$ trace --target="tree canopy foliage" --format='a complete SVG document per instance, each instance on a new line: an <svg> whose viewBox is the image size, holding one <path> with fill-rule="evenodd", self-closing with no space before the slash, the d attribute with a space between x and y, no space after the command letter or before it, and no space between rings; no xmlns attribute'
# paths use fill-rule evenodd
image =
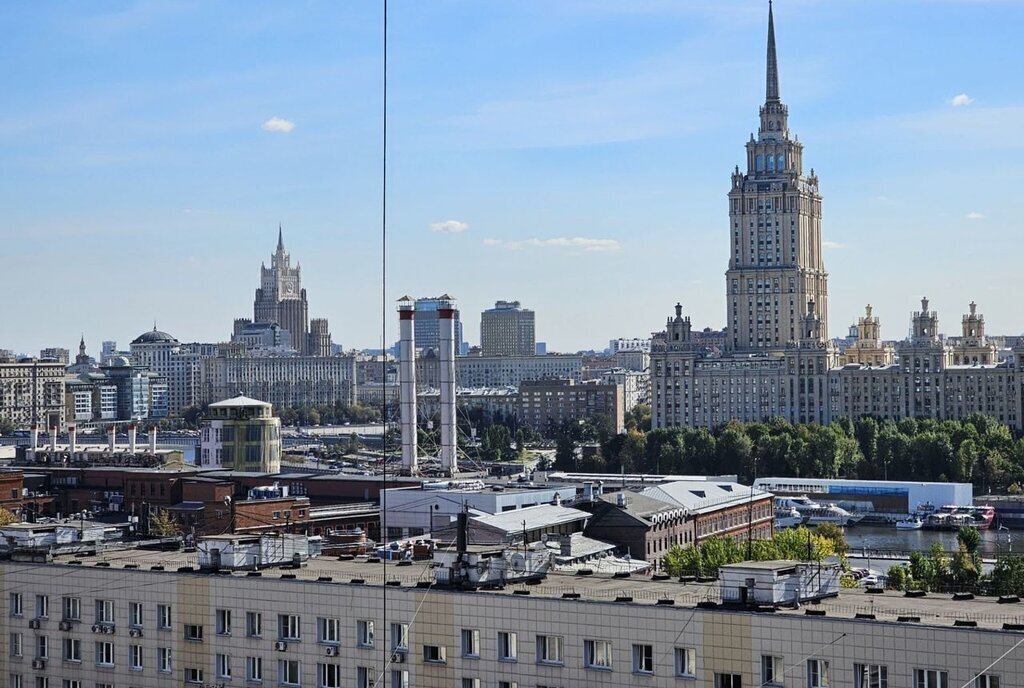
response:
<svg viewBox="0 0 1024 688"><path fill-rule="evenodd" d="M1013 437L1009 428L982 414L973 414L962 421L926 419L879 420L866 416L851 423L847 418L828 425L792 424L780 418L748 423L732 421L712 430L701 428L680 428L644 430L644 409L632 411L625 433L618 435L586 430L588 421L556 427L552 433L564 457L571 457L570 445L574 448L585 442L599 442L599 457L592 460L595 470L684 474L736 474L747 480L757 475L804 477L973 482L981 492L1006 490L1024 481L1024 440Z"/></svg>
<svg viewBox="0 0 1024 688"><path fill-rule="evenodd" d="M816 561L845 552L847 546L840 529L822 531L801 527L777 531L771 539L755 540L751 542L751 558L756 561L781 560L793 560ZM747 543L727 538L711 537L694 546L685 547L675 546L669 549L662 560L662 565L666 572L674 576L682 575L715 576L721 566L747 560Z"/></svg>

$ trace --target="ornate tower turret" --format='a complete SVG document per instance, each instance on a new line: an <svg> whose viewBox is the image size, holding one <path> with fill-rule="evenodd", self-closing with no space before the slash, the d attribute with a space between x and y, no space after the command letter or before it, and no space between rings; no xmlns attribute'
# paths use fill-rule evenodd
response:
<svg viewBox="0 0 1024 688"><path fill-rule="evenodd" d="M729 195L730 229L730 256L727 274L727 348L736 351L780 350L803 339L800 331L809 303L814 302L823 337L827 336L827 277L822 258L821 225L821 198L816 175L803 175L801 145L788 129L788 110L780 96L777 53L773 9L769 6L765 101L759 111L759 127L756 138L752 135L746 145L746 171L734 168Z"/></svg>

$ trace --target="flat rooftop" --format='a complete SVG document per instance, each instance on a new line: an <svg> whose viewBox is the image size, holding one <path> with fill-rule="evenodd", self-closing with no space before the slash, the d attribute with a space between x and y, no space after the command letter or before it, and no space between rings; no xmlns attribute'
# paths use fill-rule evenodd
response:
<svg viewBox="0 0 1024 688"><path fill-rule="evenodd" d="M843 589L838 596L802 605L799 609L783 608L768 613L803 616L809 611L831 618L846 619L869 623L893 623L951 627L957 622L974 621L981 630L1003 630L1003 624L1020 624L1024 630L1024 602L1000 603L998 598L980 597L968 600L954 600L951 594L930 593L924 597L906 597L900 592L869 593L864 589ZM653 580L647 575L618 578L608 574L580 576L570 572L549 572L544 579L534 584L511 584L504 589L473 593L509 595L528 590L530 596L562 599L566 593L579 594L579 601L615 602L621 598L631 598L621 604L654 605L661 600L672 600L674 606L693 609L698 603L719 602L719 582L679 582L675 580ZM332 584L348 584L358 579L368 586L383 586L386 582L412 588L418 583L432 581L431 560L416 561L400 566L397 561L369 562L366 556L343 562L327 555L310 559L301 569L271 567L261 570L262 577L274 579L283 575L310 582L329 577ZM177 575L177 567L198 567L198 553L125 549L108 551L85 557L66 555L55 556L52 566L64 567L74 560L84 567L100 565L123 569L125 565L145 571L156 565L163 566L168 575ZM745 612L732 607L719 607L722 613ZM230 576L247 577L247 571L233 571Z"/></svg>

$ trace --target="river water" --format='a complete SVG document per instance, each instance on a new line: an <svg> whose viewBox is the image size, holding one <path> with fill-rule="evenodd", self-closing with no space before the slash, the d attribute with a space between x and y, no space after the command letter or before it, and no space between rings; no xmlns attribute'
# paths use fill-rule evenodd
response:
<svg viewBox="0 0 1024 688"><path fill-rule="evenodd" d="M955 551L958 547L956 531L912 530L897 530L894 526L856 525L846 529L846 539L852 556L860 550L888 551L897 552L928 551L935 542L939 542L947 552ZM1024 533L1017 531L1007 531L985 530L981 533L980 553L987 558L993 558L1010 552L1024 554Z"/></svg>

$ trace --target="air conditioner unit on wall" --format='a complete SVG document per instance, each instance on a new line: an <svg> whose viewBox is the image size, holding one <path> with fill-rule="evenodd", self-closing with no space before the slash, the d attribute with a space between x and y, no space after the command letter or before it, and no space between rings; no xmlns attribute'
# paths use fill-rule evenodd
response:
<svg viewBox="0 0 1024 688"><path fill-rule="evenodd" d="M132 628L129 632L130 637L136 637L134 638L142 637L142 630L138 628Z"/></svg>
<svg viewBox="0 0 1024 688"><path fill-rule="evenodd" d="M34 659L32 662L32 669L46 669L46 661L42 659Z"/></svg>
<svg viewBox="0 0 1024 688"><path fill-rule="evenodd" d="M274 649L278 651L286 651L288 646L286 642L280 641L274 642Z"/></svg>
<svg viewBox="0 0 1024 688"><path fill-rule="evenodd" d="M73 627L72 623L69 621L61 621L59 624L59 630L64 631L71 631Z"/></svg>
<svg viewBox="0 0 1024 688"><path fill-rule="evenodd" d="M29 627L32 629L39 629L41 625L40 620L38 619L33 619L29 621Z"/></svg>
<svg viewBox="0 0 1024 688"><path fill-rule="evenodd" d="M338 656L338 647L328 646L325 653L329 657L334 657Z"/></svg>

